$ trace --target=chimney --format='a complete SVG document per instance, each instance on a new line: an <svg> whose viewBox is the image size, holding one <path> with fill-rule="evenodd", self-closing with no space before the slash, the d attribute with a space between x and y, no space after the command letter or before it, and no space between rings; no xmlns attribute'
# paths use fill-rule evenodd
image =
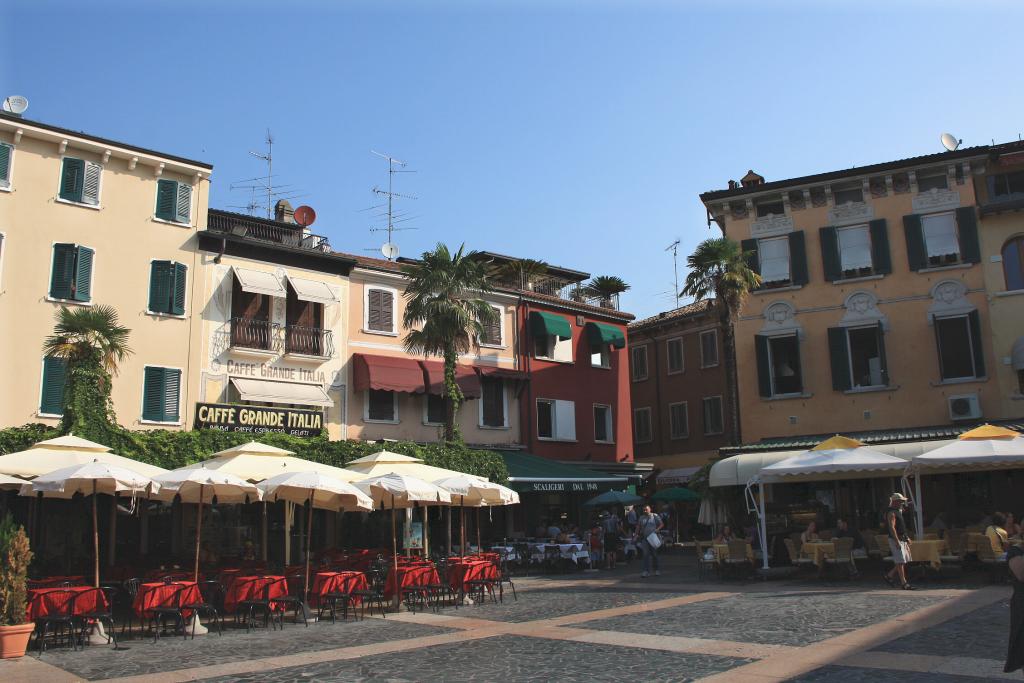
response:
<svg viewBox="0 0 1024 683"><path fill-rule="evenodd" d="M275 220L279 222L295 224L293 207L288 200L282 199L277 202L275 206Z"/></svg>
<svg viewBox="0 0 1024 683"><path fill-rule="evenodd" d="M748 172L741 180L742 187L748 187L760 185L763 185L765 181L764 177L756 173L752 170L748 170Z"/></svg>
<svg viewBox="0 0 1024 683"><path fill-rule="evenodd" d="M733 190L738 189L739 185L735 180L730 179L728 182L728 188L729 190Z"/></svg>

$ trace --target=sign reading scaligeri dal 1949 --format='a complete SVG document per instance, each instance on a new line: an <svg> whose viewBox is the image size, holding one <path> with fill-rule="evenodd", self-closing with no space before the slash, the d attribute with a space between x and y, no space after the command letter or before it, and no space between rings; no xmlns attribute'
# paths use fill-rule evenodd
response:
<svg viewBox="0 0 1024 683"><path fill-rule="evenodd" d="M319 435L324 427L324 416L322 411L314 410L278 408L227 404L197 403L196 408L195 428L257 434L271 432L276 432L301 437L314 437Z"/></svg>

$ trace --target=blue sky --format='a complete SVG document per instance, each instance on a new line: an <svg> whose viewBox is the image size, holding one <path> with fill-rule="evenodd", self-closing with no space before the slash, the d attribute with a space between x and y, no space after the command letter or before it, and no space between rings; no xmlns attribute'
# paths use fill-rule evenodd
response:
<svg viewBox="0 0 1024 683"><path fill-rule="evenodd" d="M319 212L314 231L328 235L336 249L369 254L384 241L366 209L376 203L370 188L386 183L386 163L369 152L377 149L408 161L418 173L399 176L399 190L419 197L401 207L419 218L395 238L405 255L415 255L439 242L536 258L597 274L618 274L633 286L622 306L642 317L673 306L671 257L663 249L679 237L683 256L710 234L698 193L720 188L752 167L770 180L940 151L938 135L951 130L968 145L1016 139L1024 129L1020 49L1011 32L1024 18L1020 2L809 3L525 2L145 2L14 2L0 10L0 93L30 97L28 117L215 164L211 206L246 205L249 193L229 190L233 182L264 174L250 150L260 151L267 127L275 134L275 173Z"/></svg>

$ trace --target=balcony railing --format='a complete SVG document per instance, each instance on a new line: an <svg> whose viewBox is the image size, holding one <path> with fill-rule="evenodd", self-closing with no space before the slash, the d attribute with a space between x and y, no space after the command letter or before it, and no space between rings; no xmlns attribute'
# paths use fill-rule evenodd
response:
<svg viewBox="0 0 1024 683"><path fill-rule="evenodd" d="M589 294L582 284L548 277L542 277L528 283L524 290L559 298L570 301L613 310L619 310L619 296L615 295L609 298L605 298ZM494 281L494 286L513 289L522 289L521 284L514 278Z"/></svg>
<svg viewBox="0 0 1024 683"><path fill-rule="evenodd" d="M326 253L331 253L331 248L327 237L307 233L298 225L292 228L238 215L226 215L210 213L208 220L208 230L220 232L265 242Z"/></svg>
<svg viewBox="0 0 1024 683"><path fill-rule="evenodd" d="M278 347L277 341L279 336L277 330L279 326L269 321L242 317L231 318L231 348L239 348L270 351L276 351Z"/></svg>
<svg viewBox="0 0 1024 683"><path fill-rule="evenodd" d="M334 353L333 336L331 330L295 325L288 325L285 329L285 353L327 358L332 357Z"/></svg>

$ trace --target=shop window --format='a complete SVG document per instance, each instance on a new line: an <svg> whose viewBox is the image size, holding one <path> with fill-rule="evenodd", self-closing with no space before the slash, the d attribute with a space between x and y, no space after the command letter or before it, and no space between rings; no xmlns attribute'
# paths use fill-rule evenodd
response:
<svg viewBox="0 0 1024 683"><path fill-rule="evenodd" d="M670 434L670 439L683 439L688 437L688 406L687 402L673 403L669 405L669 412Z"/></svg>
<svg viewBox="0 0 1024 683"><path fill-rule="evenodd" d="M718 343L718 339L717 330L708 330L700 334L701 352L701 364L702 368L717 366L719 362Z"/></svg>
<svg viewBox="0 0 1024 683"><path fill-rule="evenodd" d="M666 344L667 360L667 370L668 374L672 374L684 372L685 368L684 351L684 343L682 338L674 338L668 340Z"/></svg>
<svg viewBox="0 0 1024 683"><path fill-rule="evenodd" d="M641 346L635 346L631 348L631 376L633 381L639 381L648 379L648 369L647 346L643 345Z"/></svg>
<svg viewBox="0 0 1024 683"><path fill-rule="evenodd" d="M635 443L648 443L652 441L651 407L640 408L634 409L633 413L634 439Z"/></svg>
<svg viewBox="0 0 1024 683"><path fill-rule="evenodd" d="M723 405L721 396L703 397L703 421L704 435L716 435L723 433Z"/></svg>
<svg viewBox="0 0 1024 683"><path fill-rule="evenodd" d="M593 408L594 410L594 438L595 442L606 443L613 443L613 435L612 412L611 406L595 404Z"/></svg>
<svg viewBox="0 0 1024 683"><path fill-rule="evenodd" d="M397 393L390 391L369 389L366 393L366 407L364 415L364 420L372 422L398 422Z"/></svg>
<svg viewBox="0 0 1024 683"><path fill-rule="evenodd" d="M1010 291L1019 290L1024 290L1024 236L1017 236L1006 242L1001 252L1006 290Z"/></svg>

